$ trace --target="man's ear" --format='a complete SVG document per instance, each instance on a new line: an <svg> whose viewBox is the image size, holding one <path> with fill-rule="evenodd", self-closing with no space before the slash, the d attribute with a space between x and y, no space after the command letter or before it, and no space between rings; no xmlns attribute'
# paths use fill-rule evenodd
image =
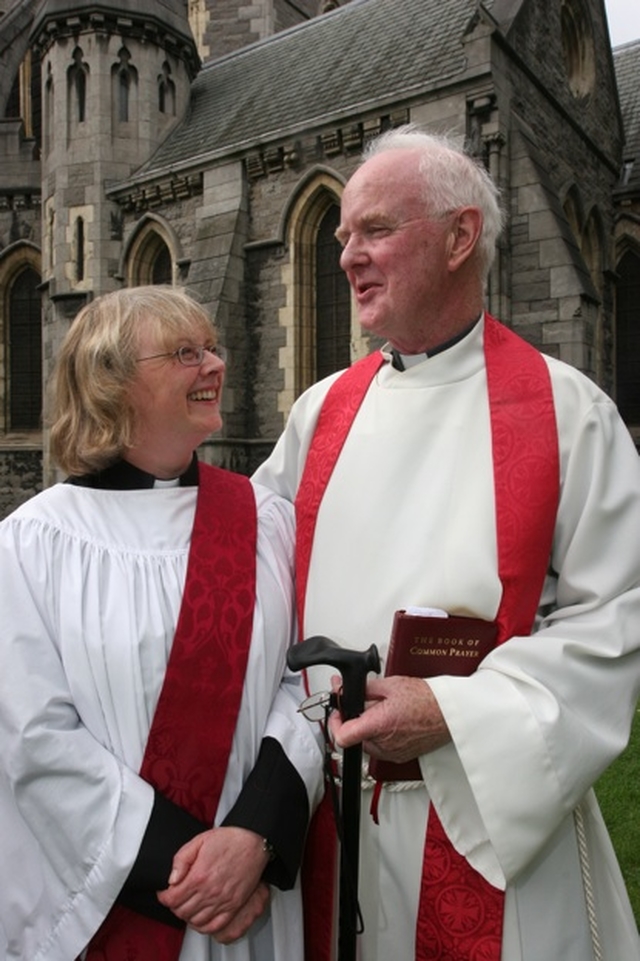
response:
<svg viewBox="0 0 640 961"><path fill-rule="evenodd" d="M475 250L481 235L483 224L483 216L480 208L472 206L459 208L455 213L449 237L449 269L453 272L460 268L469 258Z"/></svg>

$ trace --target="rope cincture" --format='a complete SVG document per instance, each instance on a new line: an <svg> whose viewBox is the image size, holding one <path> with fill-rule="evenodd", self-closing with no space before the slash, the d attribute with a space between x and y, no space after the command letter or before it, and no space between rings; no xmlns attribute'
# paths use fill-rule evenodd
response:
<svg viewBox="0 0 640 961"><path fill-rule="evenodd" d="M587 910L588 920L594 955L594 961L604 961L604 956L600 940L597 914L595 906L595 899L592 882L587 841L582 804L579 804L574 810L573 815L575 824L583 886Z"/></svg>

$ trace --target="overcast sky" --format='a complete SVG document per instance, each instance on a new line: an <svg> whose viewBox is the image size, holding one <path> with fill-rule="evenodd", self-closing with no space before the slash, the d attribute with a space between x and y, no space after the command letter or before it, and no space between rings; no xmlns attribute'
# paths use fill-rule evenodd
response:
<svg viewBox="0 0 640 961"><path fill-rule="evenodd" d="M640 0L605 0L612 46L616 46L633 40L640 39Z"/></svg>

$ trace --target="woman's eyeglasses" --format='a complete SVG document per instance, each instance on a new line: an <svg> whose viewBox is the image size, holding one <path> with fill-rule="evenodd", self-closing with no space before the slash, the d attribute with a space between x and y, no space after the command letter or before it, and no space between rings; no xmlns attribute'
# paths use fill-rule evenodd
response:
<svg viewBox="0 0 640 961"><path fill-rule="evenodd" d="M227 360L227 349L221 345L217 345L193 346L181 346L175 351L160 353L137 359L136 362L139 362L166 357L169 358L176 358L182 366L191 367L200 366L203 362L205 353L209 353L213 354L225 364Z"/></svg>

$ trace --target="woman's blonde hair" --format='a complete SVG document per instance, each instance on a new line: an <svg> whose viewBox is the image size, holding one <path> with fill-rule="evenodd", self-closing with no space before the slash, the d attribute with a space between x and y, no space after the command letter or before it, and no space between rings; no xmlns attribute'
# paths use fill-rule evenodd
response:
<svg viewBox="0 0 640 961"><path fill-rule="evenodd" d="M99 297L85 306L73 321L58 354L50 385L50 447L52 457L65 473L77 476L102 470L117 460L132 442L134 413L128 400L128 389L135 375L140 328L142 324L156 336L160 351L174 348L178 338L193 338L195 343L216 343L216 330L205 309L182 289L165 286L146 286L119 290Z"/></svg>

